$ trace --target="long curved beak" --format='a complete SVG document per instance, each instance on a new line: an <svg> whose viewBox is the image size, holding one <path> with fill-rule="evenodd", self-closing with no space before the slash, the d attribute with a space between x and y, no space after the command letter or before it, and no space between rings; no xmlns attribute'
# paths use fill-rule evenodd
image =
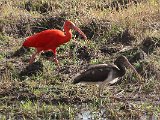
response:
<svg viewBox="0 0 160 120"><path fill-rule="evenodd" d="M80 33L78 34L81 34L86 41L87 39L87 38L85 34L80 30L81 29L77 27L73 24L72 23L72 28L78 32Z"/></svg>
<svg viewBox="0 0 160 120"><path fill-rule="evenodd" d="M140 81L142 80L142 78L138 73L134 67L128 62L130 61L126 61L127 66L131 68L133 70Z"/></svg>

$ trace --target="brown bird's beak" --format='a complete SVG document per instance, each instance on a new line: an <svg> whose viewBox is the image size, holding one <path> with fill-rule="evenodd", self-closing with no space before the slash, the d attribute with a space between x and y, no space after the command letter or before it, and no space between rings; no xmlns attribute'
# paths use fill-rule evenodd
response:
<svg viewBox="0 0 160 120"><path fill-rule="evenodd" d="M80 33L78 34L81 34L86 41L87 39L87 38L85 34L80 30L81 29L77 27L73 24L72 23L72 28L78 32Z"/></svg>
<svg viewBox="0 0 160 120"><path fill-rule="evenodd" d="M126 61L126 65L132 69L133 70L140 81L142 80L142 78L138 73L134 67L130 64L128 60Z"/></svg>

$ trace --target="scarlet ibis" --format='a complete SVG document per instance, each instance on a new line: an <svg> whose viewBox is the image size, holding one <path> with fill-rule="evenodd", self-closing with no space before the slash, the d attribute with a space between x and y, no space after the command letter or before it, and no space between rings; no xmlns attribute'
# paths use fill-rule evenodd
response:
<svg viewBox="0 0 160 120"><path fill-rule="evenodd" d="M59 65L56 55L56 48L63 44L69 42L72 37L71 29L74 29L75 30L85 38L83 39L87 39L86 35L77 27L72 22L68 20L67 19L64 23L64 31L63 31L57 29L53 29L45 30L36 34L33 35L29 37L24 41L23 46L28 47L32 47L36 48L36 52L34 53L30 59L29 65L30 64L32 64L34 62L35 58L36 55L43 51L52 51L54 55L54 60L58 66L59 66Z"/></svg>
<svg viewBox="0 0 160 120"><path fill-rule="evenodd" d="M98 84L99 86L99 97L101 97L101 91L103 91L104 85L108 83L112 84L118 81L119 79L119 77L121 77L125 75L126 71L125 67L130 67L136 74L139 79L141 79L140 75L138 73L125 56L119 56L114 62L114 64L99 64L90 66L89 68L81 73L78 73L75 77L73 83L74 84L81 83L85 83L90 84L88 83L94 84Z"/></svg>

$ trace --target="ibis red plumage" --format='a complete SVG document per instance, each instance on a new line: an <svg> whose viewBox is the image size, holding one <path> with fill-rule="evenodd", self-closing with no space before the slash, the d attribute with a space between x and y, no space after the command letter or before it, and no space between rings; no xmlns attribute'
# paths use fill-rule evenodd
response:
<svg viewBox="0 0 160 120"><path fill-rule="evenodd" d="M45 30L41 32L35 34L29 37L24 41L23 46L26 47L32 47L36 48L36 52L34 53L30 59L29 65L30 64L32 64L34 62L35 58L36 55L43 51L52 51L54 55L54 60L58 65L59 67L59 65L56 55L56 48L63 44L69 42L72 37L71 29L74 29L75 30L85 38L83 39L87 39L86 35L77 27L72 22L68 20L66 20L63 27L64 27L64 31L62 31L57 29L53 29Z"/></svg>

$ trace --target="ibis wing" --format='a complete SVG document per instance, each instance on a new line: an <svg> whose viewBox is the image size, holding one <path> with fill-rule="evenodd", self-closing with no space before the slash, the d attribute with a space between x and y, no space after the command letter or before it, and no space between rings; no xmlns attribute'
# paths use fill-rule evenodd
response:
<svg viewBox="0 0 160 120"><path fill-rule="evenodd" d="M81 82L103 82L108 76L110 72L114 69L115 69L115 65L101 64L97 64L99 65L93 65L88 68L90 69L88 69L85 71L84 71L81 73L76 77L75 78L73 83L76 83L74 84Z"/></svg>
<svg viewBox="0 0 160 120"><path fill-rule="evenodd" d="M38 48L44 47L48 45L56 46L58 45L58 41L64 37L64 33L63 32L59 30L54 29L52 30L46 30L31 36L24 41L23 46L30 47L40 47Z"/></svg>

